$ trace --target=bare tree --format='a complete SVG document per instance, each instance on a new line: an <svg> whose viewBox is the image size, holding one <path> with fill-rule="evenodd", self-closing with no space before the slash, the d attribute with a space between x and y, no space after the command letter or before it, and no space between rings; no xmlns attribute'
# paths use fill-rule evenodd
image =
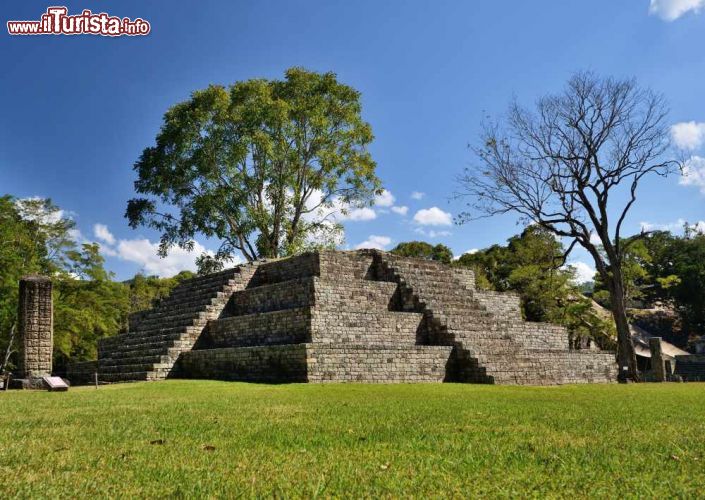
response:
<svg viewBox="0 0 705 500"><path fill-rule="evenodd" d="M564 260L577 244L581 246L594 258L596 270L609 288L613 315L618 335L618 357L620 381L638 380L636 360L626 312L625 284L621 265L628 248L637 238L625 242L621 234L626 217L635 202L640 181L649 174L665 176L678 165L677 161L663 158L670 145L668 128L665 122L667 109L663 96L637 86L634 80L619 81L609 78L600 78L591 73L579 73L572 77L561 94L543 97L537 101L535 110L531 111L514 103L505 122L485 124L481 145L473 149L479 159L479 166L469 168L458 178L459 190L457 196L466 200L470 210L461 215L461 222L481 217L513 212L519 214L524 222L537 224L570 241Z"/></svg>

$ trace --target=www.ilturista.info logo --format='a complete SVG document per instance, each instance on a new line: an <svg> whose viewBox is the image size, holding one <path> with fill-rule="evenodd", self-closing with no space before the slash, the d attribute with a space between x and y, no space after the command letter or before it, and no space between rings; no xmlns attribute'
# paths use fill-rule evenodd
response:
<svg viewBox="0 0 705 500"><path fill-rule="evenodd" d="M133 19L110 16L106 13L95 14L86 8L81 14L69 15L67 7L62 6L48 7L39 21L7 21L8 34L13 35L74 35L85 34L107 36L143 36L150 33L151 27L149 22L140 18Z"/></svg>

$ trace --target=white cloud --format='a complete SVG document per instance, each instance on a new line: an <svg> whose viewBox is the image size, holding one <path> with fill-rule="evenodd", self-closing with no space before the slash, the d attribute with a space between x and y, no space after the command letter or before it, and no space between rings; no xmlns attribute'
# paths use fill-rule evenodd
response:
<svg viewBox="0 0 705 500"><path fill-rule="evenodd" d="M325 206L321 206L321 201L323 197L323 192L319 190L315 190L307 200L306 207L310 211L303 215L304 220L311 222L324 220L333 223L347 221L366 221L375 219L377 215L376 211L370 207L360 206L353 206L344 202L338 197L333 198L331 202Z"/></svg>
<svg viewBox="0 0 705 500"><path fill-rule="evenodd" d="M93 230L95 237L102 241L108 245L114 245L116 241L114 235L111 233L106 225L97 223L99 224L95 224Z"/></svg>
<svg viewBox="0 0 705 500"><path fill-rule="evenodd" d="M65 218L72 219L73 213L60 209L49 211L42 206L31 206L38 202L44 202L45 198L38 196L34 196L16 200L15 205L21 217L26 220L36 221L40 224L48 225L55 224ZM31 209L37 209L36 213L32 213Z"/></svg>
<svg viewBox="0 0 705 500"><path fill-rule="evenodd" d="M677 221L668 223L663 223L641 222L640 227L641 231L645 231L645 232L658 230L676 232L683 229L685 223L685 219L678 219Z"/></svg>
<svg viewBox="0 0 705 500"><path fill-rule="evenodd" d="M677 234L683 234L686 224L692 230L699 233L705 233L705 221L698 221L694 223L688 223L684 218L680 218L675 221L667 223L661 223L641 222L640 225L642 231L654 231L658 230L663 231L668 231Z"/></svg>
<svg viewBox="0 0 705 500"><path fill-rule="evenodd" d="M158 243L153 243L145 239L120 240L115 249L118 259L139 264L146 273L166 277L173 276L184 270L196 271L195 259L203 253L214 254L196 241L191 251L176 247L171 248L168 255L162 259L158 255Z"/></svg>
<svg viewBox="0 0 705 500"><path fill-rule="evenodd" d="M341 211L336 214L335 218L340 221L350 220L351 221L366 221L375 219L377 217L376 212L372 209L368 207L364 207L360 208L346 208L346 212L344 213Z"/></svg>
<svg viewBox="0 0 705 500"><path fill-rule="evenodd" d="M705 140L705 123L700 123L693 121L688 122L682 122L671 126L671 137L673 142L678 148L688 150L694 150L699 148Z"/></svg>
<svg viewBox="0 0 705 500"><path fill-rule="evenodd" d="M411 198L415 200L420 200L424 198L426 193L415 191L411 193Z"/></svg>
<svg viewBox="0 0 705 500"><path fill-rule="evenodd" d="M584 283L589 282L594 280L595 270L592 266L584 262L579 261L572 263L568 265L574 269L575 273L574 281L578 283Z"/></svg>
<svg viewBox="0 0 705 500"><path fill-rule="evenodd" d="M686 161L682 171L682 175L679 181L679 185L690 186L695 186L700 189L701 193L705 194L705 158L695 155L690 158Z"/></svg>
<svg viewBox="0 0 705 500"><path fill-rule="evenodd" d="M375 206L387 207L391 207L395 202L395 198L390 191L385 189L380 194L375 196L375 200L374 202Z"/></svg>
<svg viewBox="0 0 705 500"><path fill-rule="evenodd" d="M391 209L393 212L403 216L407 214L408 210L408 206L392 206Z"/></svg>
<svg viewBox="0 0 705 500"><path fill-rule="evenodd" d="M452 215L448 213L435 206L428 209L420 209L414 216L414 221L421 225L444 226L452 225Z"/></svg>
<svg viewBox="0 0 705 500"><path fill-rule="evenodd" d="M359 244L354 248L359 249L372 249L385 250L386 247L390 245L392 241L390 237L384 236L370 235L367 240Z"/></svg>
<svg viewBox="0 0 705 500"><path fill-rule="evenodd" d="M476 253L480 250L476 248L474 248L467 250L467 251L455 256L453 259L454 260L458 260L464 255L469 254L471 255Z"/></svg>
<svg viewBox="0 0 705 500"><path fill-rule="evenodd" d="M414 228L414 232L423 235L427 237L432 238L446 237L452 234L450 231L442 230L441 231L429 230L428 231L419 227L415 229Z"/></svg>
<svg viewBox="0 0 705 500"><path fill-rule="evenodd" d="M690 11L698 13L703 6L705 6L705 0L651 0L649 11L651 15L656 15L667 21L673 21Z"/></svg>
<svg viewBox="0 0 705 500"><path fill-rule="evenodd" d="M68 230L69 237L75 242L79 244L87 243L91 243L84 236L80 230L76 228L75 228Z"/></svg>
<svg viewBox="0 0 705 500"><path fill-rule="evenodd" d="M590 236L590 243L594 245L602 245L602 241L598 235L595 231L591 231Z"/></svg>
<svg viewBox="0 0 705 500"><path fill-rule="evenodd" d="M94 224L94 236L101 241L100 250L104 255L117 258L124 261L138 264L145 273L162 277L171 277L185 270L196 271L197 267L195 263L196 258L205 253L215 255L212 251L206 249L202 244L195 242L192 250L187 250L177 247L172 247L166 257L162 258L158 255L159 244L152 242L146 238L130 239L116 239L105 224ZM235 265L241 262L241 258L237 257L228 264Z"/></svg>

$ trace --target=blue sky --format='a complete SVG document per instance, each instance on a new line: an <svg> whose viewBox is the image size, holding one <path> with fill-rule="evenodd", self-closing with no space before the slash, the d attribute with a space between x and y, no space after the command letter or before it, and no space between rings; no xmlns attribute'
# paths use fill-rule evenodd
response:
<svg viewBox="0 0 705 500"><path fill-rule="evenodd" d="M371 245L389 248L401 241L420 239L448 244L456 254L502 242L522 229L510 215L456 226L449 222L463 207L450 200L456 175L473 160L466 144L476 140L484 115L501 115L513 97L529 105L540 95L559 90L574 71L588 69L604 75L638 78L639 83L664 93L670 105L675 140L691 155L688 178L678 176L646 182L628 223L634 233L645 223L655 227L677 227L680 221L705 221L705 98L705 11L705 0L601 0L562 2L544 0L436 1L271 1L143 2L122 0L114 2L65 2L72 15L86 8L123 17L141 17L151 22L152 32L146 37L49 36L15 37L0 33L0 100L0 192L22 197L50 197L76 220L83 239L102 242L108 266L122 280L139 271L168 275L192 265L194 256L178 250L165 261L153 254L158 235L147 229L131 230L123 216L127 200L134 196L132 166L143 148L152 144L166 109L211 83L227 84L252 77L280 78L289 66L336 72L340 80L362 91L364 118L371 123L376 137L371 149L389 196L370 211L345 222L347 246ZM4 20L37 20L51 3L5 0L0 8ZM592 266L586 254L578 251L573 258L584 272ZM199 248L215 249L218 242L199 240Z"/></svg>

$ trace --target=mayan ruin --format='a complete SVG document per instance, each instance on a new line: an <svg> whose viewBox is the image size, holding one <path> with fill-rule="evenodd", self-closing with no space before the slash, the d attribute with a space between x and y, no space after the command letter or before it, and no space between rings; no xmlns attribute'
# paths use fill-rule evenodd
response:
<svg viewBox="0 0 705 500"><path fill-rule="evenodd" d="M101 381L110 382L191 378L279 382L455 382L540 385L615 381L617 369L612 352L569 349L568 334L564 327L522 321L518 296L475 290L473 271L432 262L399 257L380 251L319 251L285 259L248 264L183 282L155 308L130 317L130 332L100 340L98 363L77 364L69 376L77 379L97 371Z"/></svg>
<svg viewBox="0 0 705 500"><path fill-rule="evenodd" d="M302 499L531 498L582 499L705 498L705 101L699 98L704 77L705 0L550 2L309 1L174 0L149 2L3 3L0 179L0 500L46 498Z"/></svg>

